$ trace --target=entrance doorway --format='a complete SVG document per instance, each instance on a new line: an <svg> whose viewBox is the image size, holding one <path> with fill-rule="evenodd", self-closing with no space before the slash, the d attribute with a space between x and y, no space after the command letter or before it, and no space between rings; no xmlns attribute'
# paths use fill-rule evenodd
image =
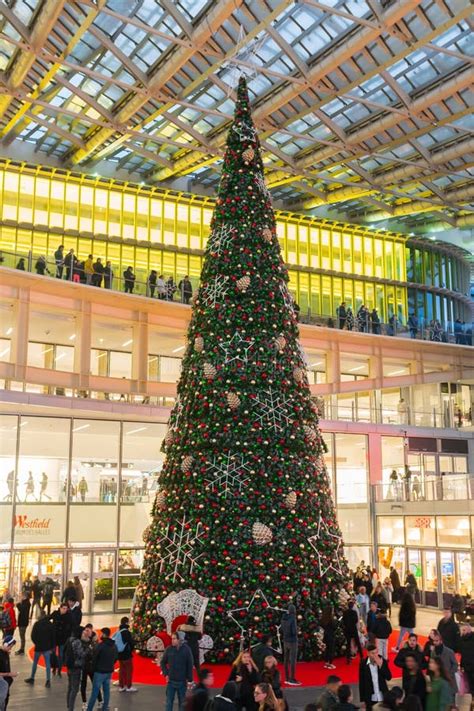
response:
<svg viewBox="0 0 474 711"><path fill-rule="evenodd" d="M59 603L60 598L63 587L63 553L59 551L32 551L27 550L15 552L13 558L12 581L13 595L19 599L21 592L23 583L29 572L32 577L37 576L43 582L48 578L52 580L54 589L53 606Z"/></svg>
<svg viewBox="0 0 474 711"><path fill-rule="evenodd" d="M87 552L70 552L68 560L68 579L77 582L77 578L83 590L82 611L86 613L90 612L91 607L91 553Z"/></svg>

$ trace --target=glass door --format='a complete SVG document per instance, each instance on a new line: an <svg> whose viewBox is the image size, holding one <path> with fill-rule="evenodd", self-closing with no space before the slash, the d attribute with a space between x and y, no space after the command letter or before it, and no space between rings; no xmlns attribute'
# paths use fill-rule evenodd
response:
<svg viewBox="0 0 474 711"><path fill-rule="evenodd" d="M115 555L113 552L93 552L93 587L92 612L109 612L113 611Z"/></svg>
<svg viewBox="0 0 474 711"><path fill-rule="evenodd" d="M471 551L458 552L455 554L456 558L456 570L458 591L461 595L466 596L470 595L473 588L472 572Z"/></svg>
<svg viewBox="0 0 474 711"><path fill-rule="evenodd" d="M122 610L130 610L133 602L136 587L138 583L141 569L143 562L143 550L122 549L119 551L118 570L117 603L117 609Z"/></svg>
<svg viewBox="0 0 474 711"><path fill-rule="evenodd" d="M90 612L91 606L91 553L85 552L73 552L69 554L68 569L68 580L72 580L78 589L79 584L82 589L82 601L81 606L83 612Z"/></svg>
<svg viewBox="0 0 474 711"><path fill-rule="evenodd" d="M424 578L423 601L426 606L439 608L438 587L438 569L436 551L432 550L423 551L423 568Z"/></svg>
<svg viewBox="0 0 474 711"><path fill-rule="evenodd" d="M423 588L423 581L421 559L421 554L419 550L408 549L408 567L407 571L413 574L416 580L418 591L414 600L418 603L421 601L420 598L421 592Z"/></svg>
<svg viewBox="0 0 474 711"><path fill-rule="evenodd" d="M437 465L437 457L432 454L423 454L423 476L421 480L421 500L434 500L434 492L437 473L436 463Z"/></svg>
<svg viewBox="0 0 474 711"><path fill-rule="evenodd" d="M53 607L58 606L61 598L63 587L63 553L50 551L46 551L44 552L40 552L40 577L41 581L50 580L52 581L54 591L53 596L52 605Z"/></svg>
<svg viewBox="0 0 474 711"><path fill-rule="evenodd" d="M456 578L454 553L449 551L441 551L440 554L441 576L443 608L451 606L452 598L456 591Z"/></svg>
<svg viewBox="0 0 474 711"><path fill-rule="evenodd" d="M16 599L20 599L21 591L23 583L29 572L32 578L39 574L39 556L38 551L22 551L13 553L12 589L11 592Z"/></svg>

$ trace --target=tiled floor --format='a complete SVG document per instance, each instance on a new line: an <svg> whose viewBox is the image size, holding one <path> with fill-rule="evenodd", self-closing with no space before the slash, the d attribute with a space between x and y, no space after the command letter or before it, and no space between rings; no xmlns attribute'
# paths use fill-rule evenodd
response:
<svg viewBox="0 0 474 711"><path fill-rule="evenodd" d="M44 685L45 678L43 669L38 670L34 687L24 684L24 679L29 676L30 668L30 661L25 657L12 656L12 668L20 673L13 686L8 711L29 711L33 709L47 709L47 711L64 711L65 707L67 680L65 675L61 679L53 678L51 689L46 689ZM152 708L161 711L165 708L164 687L141 685L137 694L119 694L116 687L112 689L110 711L133 711L137 709L148 709ZM303 711L305 704L316 700L320 691L316 688L290 689L285 692L290 706L291 711ZM432 627L436 626L442 614L438 611L431 611L420 609L417 615L417 631L421 634L426 635ZM117 624L119 616L104 615L91 618L96 627ZM399 610L395 607L392 616L392 623L395 629ZM79 696L76 703L76 709L82 708ZM357 689L354 695L357 699Z"/></svg>

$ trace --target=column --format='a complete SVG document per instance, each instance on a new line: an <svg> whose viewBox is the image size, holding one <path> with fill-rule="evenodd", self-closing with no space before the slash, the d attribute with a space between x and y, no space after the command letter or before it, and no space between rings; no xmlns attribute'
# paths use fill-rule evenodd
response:
<svg viewBox="0 0 474 711"><path fill-rule="evenodd" d="M92 315L91 302L82 301L79 313L76 318L76 337L74 343L74 371L78 378L78 385L87 389L91 365L91 341Z"/></svg>
<svg viewBox="0 0 474 711"><path fill-rule="evenodd" d="M10 360L15 366L15 379L21 381L25 381L25 369L27 365L28 351L29 318L30 316L30 288L20 288L18 292L18 299L14 308L14 326L11 338L11 353Z"/></svg>
<svg viewBox="0 0 474 711"><path fill-rule="evenodd" d="M136 321L133 325L132 364L132 378L137 384L137 392L142 393L146 393L147 389L148 373L148 333L149 329L148 320L148 314L143 312L138 312Z"/></svg>

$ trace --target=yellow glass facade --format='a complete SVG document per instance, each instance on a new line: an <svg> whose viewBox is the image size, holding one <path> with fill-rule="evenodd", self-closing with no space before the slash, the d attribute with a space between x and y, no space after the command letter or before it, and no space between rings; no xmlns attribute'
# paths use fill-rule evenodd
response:
<svg viewBox="0 0 474 711"><path fill-rule="evenodd" d="M51 256L61 242L67 250L73 248L79 259L85 259L91 253L111 262L118 274L129 265L134 267L138 281L145 282L150 268L178 280L187 273L197 285L214 205L213 199L52 169L15 164L5 161L0 166L0 249L6 252ZM303 313L333 316L342 299L357 310L363 302L370 308L377 308L382 319L387 319L393 312L404 322L407 311L405 236L394 233L370 230L354 225L330 222L295 213L277 211L277 230L283 256L289 267L290 287Z"/></svg>

